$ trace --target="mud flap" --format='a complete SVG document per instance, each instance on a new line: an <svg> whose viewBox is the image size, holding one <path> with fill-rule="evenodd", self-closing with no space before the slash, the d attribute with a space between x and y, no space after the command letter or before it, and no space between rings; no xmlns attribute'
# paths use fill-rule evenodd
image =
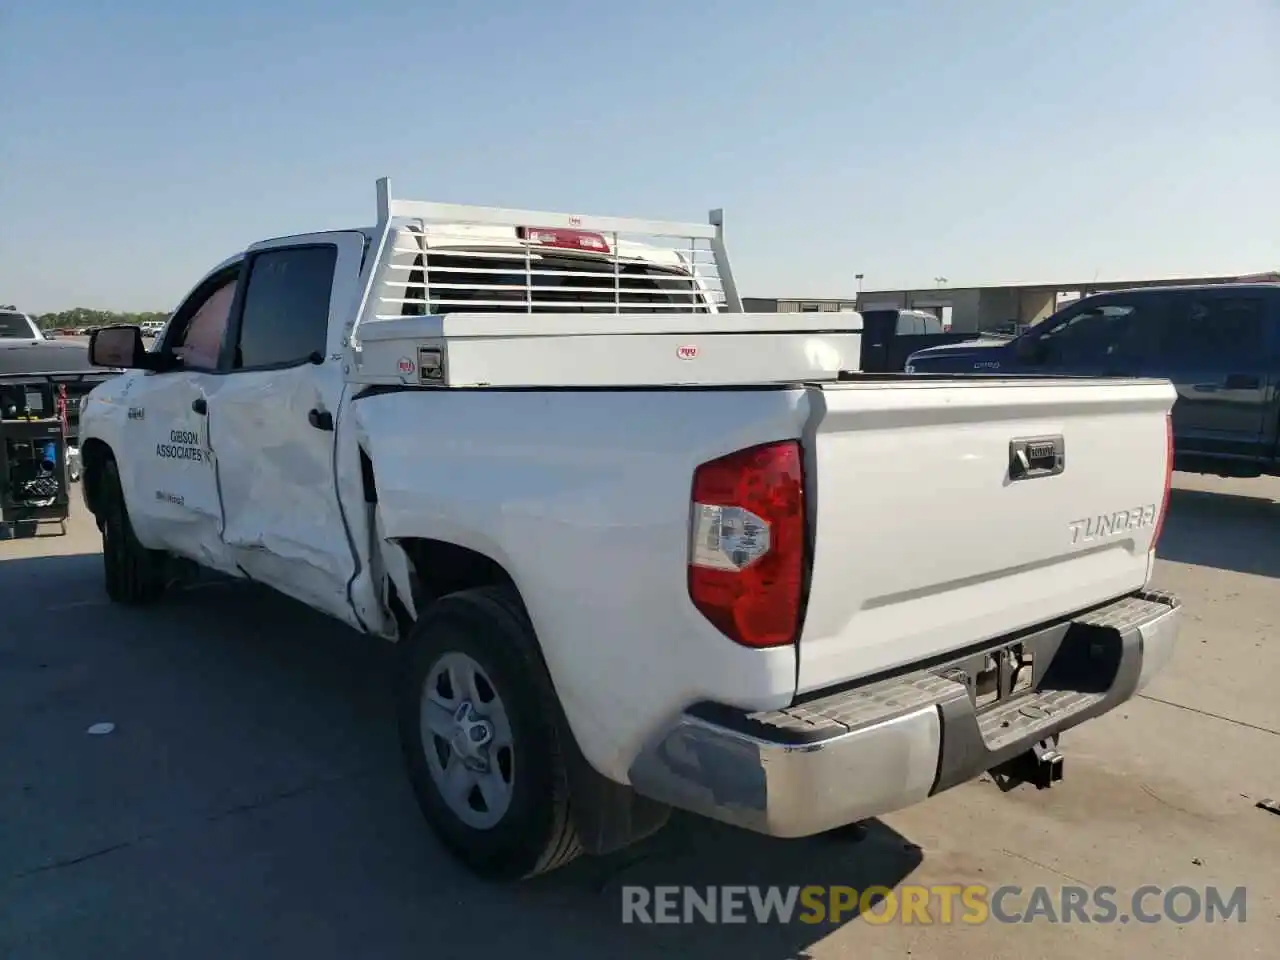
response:
<svg viewBox="0 0 1280 960"><path fill-rule="evenodd" d="M571 809L579 841L586 853L597 856L613 853L652 836L669 821L672 810L670 806L641 796L630 787L615 782L599 774L583 756L562 714L558 721L571 794Z"/></svg>

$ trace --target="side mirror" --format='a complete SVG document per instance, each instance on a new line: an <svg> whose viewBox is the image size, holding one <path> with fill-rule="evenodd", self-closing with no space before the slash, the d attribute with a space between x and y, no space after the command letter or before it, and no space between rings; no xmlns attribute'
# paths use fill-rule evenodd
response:
<svg viewBox="0 0 1280 960"><path fill-rule="evenodd" d="M90 363L95 366L115 368L124 368L145 369L151 367L140 328L133 325L117 325L95 329L90 335L88 351Z"/></svg>

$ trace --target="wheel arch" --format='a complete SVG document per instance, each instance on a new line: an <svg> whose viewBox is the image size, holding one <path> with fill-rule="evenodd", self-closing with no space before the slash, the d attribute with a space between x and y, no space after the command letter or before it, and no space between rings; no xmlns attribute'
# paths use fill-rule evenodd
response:
<svg viewBox="0 0 1280 960"><path fill-rule="evenodd" d="M434 600L460 592L489 588L506 592L528 628L530 652L541 665L555 697L556 714L571 797L570 811L581 847L590 855L603 855L620 850L650 836L666 824L672 811L668 805L649 799L599 773L586 758L561 703L557 685L544 656L542 646L515 581L499 562L480 552L445 541L423 538L406 538L400 542L410 560L410 569L419 613ZM448 571L445 581L425 590L421 587L423 572Z"/></svg>
<svg viewBox="0 0 1280 960"><path fill-rule="evenodd" d="M98 438L88 438L83 443L80 449L82 465L82 475L81 479L82 493L86 506L99 522L102 514L102 478L103 470L107 463L116 460L113 450L108 443Z"/></svg>

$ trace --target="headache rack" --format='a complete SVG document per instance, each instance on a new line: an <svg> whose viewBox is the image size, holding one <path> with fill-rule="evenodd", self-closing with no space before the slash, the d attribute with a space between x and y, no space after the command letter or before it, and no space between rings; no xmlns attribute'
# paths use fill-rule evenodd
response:
<svg viewBox="0 0 1280 960"><path fill-rule="evenodd" d="M362 321L448 313L706 313L742 309L724 253L721 210L712 211L707 225L545 212L391 199L388 179L378 180L379 238L378 269L362 312Z"/></svg>
<svg viewBox="0 0 1280 960"><path fill-rule="evenodd" d="M378 224L367 256L361 302L346 333L347 377L358 383L477 387L600 386L733 383L834 378L841 369L857 369L857 315L745 314L726 255L722 210L711 210L706 223L686 223L393 199L386 178L377 182Z"/></svg>

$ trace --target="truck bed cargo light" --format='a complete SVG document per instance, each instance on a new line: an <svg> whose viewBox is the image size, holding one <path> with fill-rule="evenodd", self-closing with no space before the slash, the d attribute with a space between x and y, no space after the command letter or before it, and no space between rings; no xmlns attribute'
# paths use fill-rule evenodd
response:
<svg viewBox="0 0 1280 960"><path fill-rule="evenodd" d="M532 244L556 248L608 253L611 248L602 234L580 230L521 226L516 228L517 237Z"/></svg>

